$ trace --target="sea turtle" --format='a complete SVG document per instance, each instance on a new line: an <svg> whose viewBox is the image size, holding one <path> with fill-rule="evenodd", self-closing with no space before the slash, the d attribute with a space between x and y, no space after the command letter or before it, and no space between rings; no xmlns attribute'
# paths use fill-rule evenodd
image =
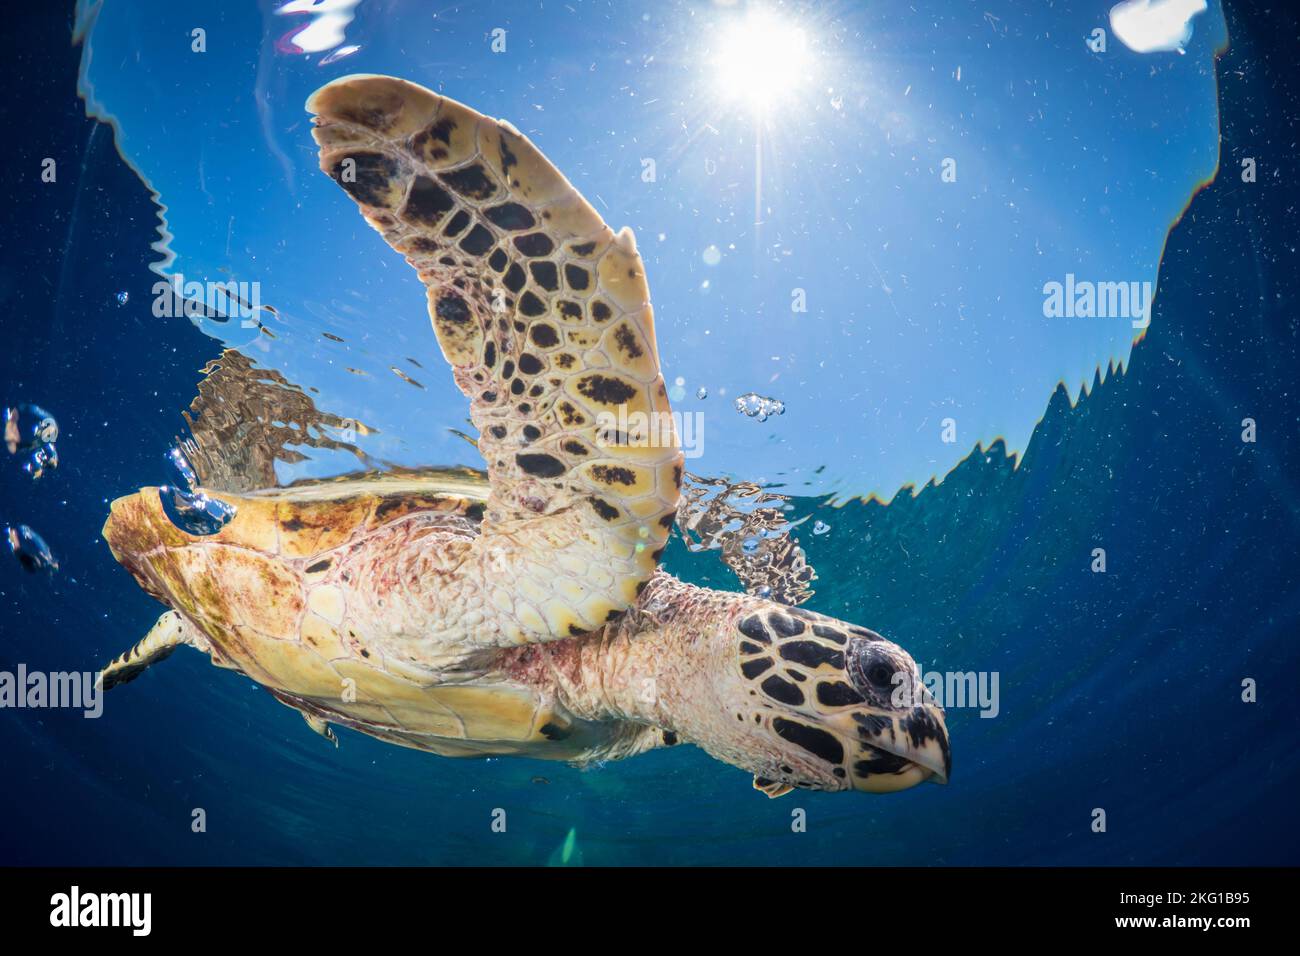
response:
<svg viewBox="0 0 1300 956"><path fill-rule="evenodd" d="M385 76L353 75L326 84L308 100L322 167L358 204L366 219L419 272L439 344L469 402L488 479L447 471L319 482L238 494L206 492L235 507L235 518L214 535L192 536L167 519L155 487L115 500L103 532L114 554L149 592L171 608L138 645L103 669L103 687L122 683L184 643L255 680L337 744L329 723L446 756L519 754L586 764L686 742L753 774L755 787L774 797L793 789L894 791L931 779L946 783L950 760L945 720L909 654L871 630L755 596L692 587L657 569L678 505L683 465L657 355L648 289L632 232L615 232L517 129L412 83Z"/></svg>

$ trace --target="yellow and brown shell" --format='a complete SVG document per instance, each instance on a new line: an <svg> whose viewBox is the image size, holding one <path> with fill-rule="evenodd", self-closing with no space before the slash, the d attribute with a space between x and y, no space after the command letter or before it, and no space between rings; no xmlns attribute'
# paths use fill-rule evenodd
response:
<svg viewBox="0 0 1300 956"><path fill-rule="evenodd" d="M195 645L210 652L214 664L240 671L301 712L318 731L328 719L387 741L451 756L527 753L558 759L576 759L620 729L575 719L537 689L508 680L493 671L490 653L476 666L461 665L454 681L444 681L373 654L357 634L347 628L328 588L313 587L327 572L333 557L388 523L419 513L462 522L468 534L481 520L488 489L480 474L466 470L442 470L402 475L376 475L240 494L208 493L235 507L235 517L216 534L195 537L176 527L164 513L156 487L114 501L103 533L114 555L151 595L181 613Z"/></svg>

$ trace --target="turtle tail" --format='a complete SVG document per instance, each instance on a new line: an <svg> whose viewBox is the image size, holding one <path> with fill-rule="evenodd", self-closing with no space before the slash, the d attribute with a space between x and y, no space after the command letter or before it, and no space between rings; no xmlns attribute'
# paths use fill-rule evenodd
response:
<svg viewBox="0 0 1300 956"><path fill-rule="evenodd" d="M135 679L147 667L168 657L177 647L191 643L185 635L182 616L174 610L162 614L146 636L130 649L113 660L98 673L97 682L102 690L107 690Z"/></svg>

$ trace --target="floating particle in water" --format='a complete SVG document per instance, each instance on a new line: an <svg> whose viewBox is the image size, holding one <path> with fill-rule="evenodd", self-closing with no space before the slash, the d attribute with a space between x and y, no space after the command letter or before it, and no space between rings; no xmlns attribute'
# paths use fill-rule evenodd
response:
<svg viewBox="0 0 1300 956"><path fill-rule="evenodd" d="M361 49L360 45L348 45L340 47L324 56L317 64L319 66L327 66L355 53Z"/></svg>
<svg viewBox="0 0 1300 956"><path fill-rule="evenodd" d="M823 521L817 520L814 525L812 531L814 535L823 535L830 531L830 526Z"/></svg>
<svg viewBox="0 0 1300 956"><path fill-rule="evenodd" d="M765 397L752 392L741 395L733 401L737 411L747 416L764 422L772 415L784 415L785 404L779 399Z"/></svg>
<svg viewBox="0 0 1300 956"><path fill-rule="evenodd" d="M10 455L15 454L20 450L34 449L58 441L59 427L53 416L40 407L32 404L19 404L5 409L4 434L5 445Z"/></svg>
<svg viewBox="0 0 1300 956"><path fill-rule="evenodd" d="M199 482L196 472L183 451L178 447L172 447L165 455L166 467L170 484L191 495L198 490Z"/></svg>
<svg viewBox="0 0 1300 956"><path fill-rule="evenodd" d="M129 292L123 290L116 293L115 297L114 297L119 307L122 307L127 305L129 301Z"/></svg>
<svg viewBox="0 0 1300 956"><path fill-rule="evenodd" d="M547 785L551 782L548 779L542 776L533 776L530 782L534 784Z"/></svg>
<svg viewBox="0 0 1300 956"><path fill-rule="evenodd" d="M402 370L394 366L390 366L390 370L396 374L401 379L409 384L421 389L426 388L422 384L409 376Z"/></svg>
<svg viewBox="0 0 1300 956"><path fill-rule="evenodd" d="M720 263L721 257L721 252L716 245L711 244L703 251L702 256L703 262L707 265L714 266Z"/></svg>
<svg viewBox="0 0 1300 956"><path fill-rule="evenodd" d="M30 452L27 459L22 466L24 471L34 480L40 479L46 471L56 469L59 464L59 460L57 450L54 444L48 443Z"/></svg>
<svg viewBox="0 0 1300 956"><path fill-rule="evenodd" d="M701 386L696 393L696 398L700 400L705 400L708 396L708 391L706 387Z"/></svg>
<svg viewBox="0 0 1300 956"><path fill-rule="evenodd" d="M6 536L10 550L23 568L30 573L46 572L51 574L58 570L58 564L45 541L36 532L26 525L19 525L6 527Z"/></svg>
<svg viewBox="0 0 1300 956"><path fill-rule="evenodd" d="M669 390L669 396L671 401L676 402L682 401L686 393L684 388L678 384L674 384Z"/></svg>
<svg viewBox="0 0 1300 956"><path fill-rule="evenodd" d="M170 485L165 485L157 489L164 512L173 525L191 535L202 536L218 533L235 515L236 508L218 499L211 498L204 493L190 494Z"/></svg>

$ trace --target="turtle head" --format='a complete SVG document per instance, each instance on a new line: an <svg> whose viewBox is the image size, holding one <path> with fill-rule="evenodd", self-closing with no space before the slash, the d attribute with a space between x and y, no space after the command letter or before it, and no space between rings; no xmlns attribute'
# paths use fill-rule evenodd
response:
<svg viewBox="0 0 1300 956"><path fill-rule="evenodd" d="M927 780L946 783L950 767L949 743L943 712L924 686L918 666L905 650L874 632L824 616L766 601L746 606L734 623L734 669L741 689L735 703L737 729L747 724L748 759L732 761L755 773L754 786L775 797L793 788L889 792L908 788Z"/></svg>

